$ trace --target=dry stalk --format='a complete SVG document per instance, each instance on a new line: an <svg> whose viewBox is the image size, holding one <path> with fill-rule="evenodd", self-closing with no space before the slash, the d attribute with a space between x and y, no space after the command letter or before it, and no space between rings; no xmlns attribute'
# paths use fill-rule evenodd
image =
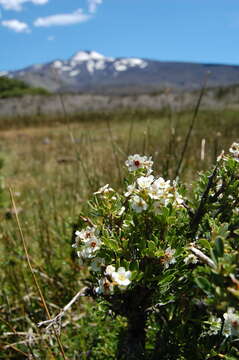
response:
<svg viewBox="0 0 239 360"><path fill-rule="evenodd" d="M46 331L50 329L51 327L56 328L59 332L61 327L61 322L62 318L65 314L78 299L83 296L86 296L87 288L84 288L78 292L71 300L62 310L59 314L54 317L54 318L40 322L38 324L39 327L44 326L46 326Z"/></svg>
<svg viewBox="0 0 239 360"><path fill-rule="evenodd" d="M16 206L13 193L10 187L9 186L9 191L14 212L15 215L18 228L22 242L28 266L32 275L34 282L40 297L48 318L51 319L51 316L49 311L44 297L33 269L30 259L26 243L22 230L17 211L16 210ZM63 346L59 337L55 330L54 332L60 351L64 360L68 360L67 359L64 352Z"/></svg>

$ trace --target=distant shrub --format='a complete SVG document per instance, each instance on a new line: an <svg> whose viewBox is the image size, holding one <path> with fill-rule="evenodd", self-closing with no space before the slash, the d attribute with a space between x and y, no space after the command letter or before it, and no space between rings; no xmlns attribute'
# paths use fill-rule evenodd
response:
<svg viewBox="0 0 239 360"><path fill-rule="evenodd" d="M50 93L46 90L42 88L38 88L30 87L29 85L22 81L18 79L12 79L2 76L4 77L0 77L0 98L18 97L21 96L29 94L31 95L35 95L39 94L46 95Z"/></svg>

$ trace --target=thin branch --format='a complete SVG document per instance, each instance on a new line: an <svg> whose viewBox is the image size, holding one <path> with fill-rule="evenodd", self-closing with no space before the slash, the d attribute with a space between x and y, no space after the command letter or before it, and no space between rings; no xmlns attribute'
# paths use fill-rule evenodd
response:
<svg viewBox="0 0 239 360"><path fill-rule="evenodd" d="M59 330L61 326L61 322L62 318L65 314L71 307L80 297L87 296L87 292L88 288L84 288L78 292L71 300L62 310L60 313L53 318L48 320L43 321L38 323L38 327L44 326L47 325L46 327L46 331L47 330L53 326L53 328L57 327L58 331Z"/></svg>
<svg viewBox="0 0 239 360"><path fill-rule="evenodd" d="M175 179L180 173L181 167L186 153L191 135L192 131L194 127L199 110L203 96L205 92L209 74L209 72L206 76L204 83L200 92L200 94L194 110L193 116L187 133L182 151L180 157L177 168L175 174Z"/></svg>
<svg viewBox="0 0 239 360"><path fill-rule="evenodd" d="M28 354L19 349L14 345L16 344L9 344L5 346L4 345L4 349L11 348L22 355L23 355L27 358L29 358Z"/></svg>
<svg viewBox="0 0 239 360"><path fill-rule="evenodd" d="M216 269L216 264L210 259L212 258L210 258L201 251L193 246L192 245L190 249L193 254L199 259L203 262L205 263L212 268Z"/></svg>
<svg viewBox="0 0 239 360"><path fill-rule="evenodd" d="M190 232L190 236L193 237L196 233L201 220L204 215L206 210L205 207L206 204L208 199L209 192L213 185L214 178L216 177L218 168L218 164L217 164L214 169L212 174L210 175L208 179L208 183L206 188L201 198L201 200L198 208L194 216L191 221L190 227L191 231Z"/></svg>

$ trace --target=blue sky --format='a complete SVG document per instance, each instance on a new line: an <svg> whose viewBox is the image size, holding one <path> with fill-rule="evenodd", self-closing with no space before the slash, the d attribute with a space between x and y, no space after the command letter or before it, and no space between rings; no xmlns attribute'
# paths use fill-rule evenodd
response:
<svg viewBox="0 0 239 360"><path fill-rule="evenodd" d="M238 40L239 36L239 0L0 0L0 42L1 46L0 57L0 70L18 69L31 64L50 61L57 58L66 59L79 50L95 50L107 56L120 57L137 57L176 61L187 61L213 63L239 64Z"/></svg>

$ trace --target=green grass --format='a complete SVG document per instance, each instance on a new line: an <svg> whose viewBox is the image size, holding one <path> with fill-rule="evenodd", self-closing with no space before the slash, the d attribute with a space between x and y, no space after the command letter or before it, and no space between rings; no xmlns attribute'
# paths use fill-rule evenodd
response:
<svg viewBox="0 0 239 360"><path fill-rule="evenodd" d="M83 285L83 280L87 275L87 270L80 265L71 248L74 225L87 199L100 186L110 182L112 187L121 188L124 175L123 164L129 154L139 153L153 156L155 167L159 174L173 179L183 146L185 137L192 117L192 112L173 113L166 111L128 111L85 113L72 116L67 120L63 117L29 117L0 119L0 157L5 161L1 173L5 180L5 189L2 189L2 200L0 234L0 345L0 359L22 359L27 358L18 351L43 359L61 359L55 339L51 340L36 327L37 322L47 318L27 265L7 189L9 185L13 191L24 236L26 240L34 270L52 315L57 313L74 295ZM62 341L68 359L114 359L117 344L116 336L125 325L124 319L107 317L103 318L103 310L96 308L92 300L84 299L78 302L63 320ZM180 176L189 185L195 179L197 172L208 168L215 160L217 155L239 137L239 112L230 110L222 111L200 111L190 139ZM38 339L32 344L20 343L25 340L30 329L35 333ZM205 159L201 160L201 143L205 138ZM6 346L17 342L14 349Z"/></svg>

